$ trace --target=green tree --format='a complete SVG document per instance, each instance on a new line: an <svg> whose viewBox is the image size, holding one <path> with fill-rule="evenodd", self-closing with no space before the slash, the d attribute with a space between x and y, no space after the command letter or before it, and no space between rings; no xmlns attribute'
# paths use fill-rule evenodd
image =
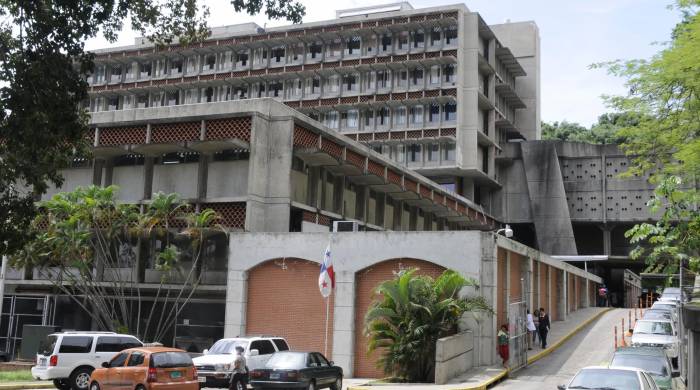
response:
<svg viewBox="0 0 700 390"><path fill-rule="evenodd" d="M30 235L32 239L11 259L10 266L35 269L54 285L57 291L68 296L92 318L101 330L128 331L148 341L161 341L199 286L202 276L203 250L214 237L227 234L225 229L217 224L219 216L210 209L194 212L174 194L157 193L141 213L137 205L117 203L115 199L116 186L104 188L92 186L56 195L38 206L44 211L32 221ZM143 290L139 282L143 278L145 253L149 253L155 269L162 272L159 286L154 293ZM147 311L143 303L147 300L153 304ZM139 249L144 254L138 259Z"/></svg>
<svg viewBox="0 0 700 390"><path fill-rule="evenodd" d="M589 129L577 123L571 123L566 121L549 123L542 122L542 139L547 140L557 140L588 143L595 144L621 144L625 139L620 135L619 130L624 127L634 127L639 122L638 115L634 113L606 113L598 117L598 121Z"/></svg>
<svg viewBox="0 0 700 390"><path fill-rule="evenodd" d="M606 68L612 74L626 79L628 93L623 96L606 96L608 105L619 112L634 113L638 121L633 125L624 125L618 134L625 139L621 146L633 162L626 175L636 175L649 174L651 182L657 185L656 195L648 204L654 212L661 212L659 223L638 225L627 232L627 236L639 246L632 254L636 257L646 257L651 266L669 272L676 272L681 261L686 262L696 270L700 268L700 215L698 209L698 179L700 172L700 68L700 17L698 13L699 0L679 0L675 5L683 13L683 20L674 29L671 40L658 53L648 60L618 61L592 65Z"/></svg>
<svg viewBox="0 0 700 390"><path fill-rule="evenodd" d="M382 355L377 364L388 374L409 382L432 382L434 378L436 341L440 338L457 333L459 323L464 313L471 311L493 311L482 297L460 297L460 291L466 287L478 287L476 281L464 277L452 270L446 270L438 279L416 275L417 269L410 269L401 272L393 279L382 283L375 289L380 298L374 301L365 316L365 333L369 340L368 353L379 349Z"/></svg>
<svg viewBox="0 0 700 390"><path fill-rule="evenodd" d="M93 69L93 56L84 49L85 40L102 34L113 43L127 20L133 29L160 45L176 40L185 45L198 41L210 35L205 22L210 10L199 0L1 0L0 5L0 105L0 253L10 254L20 248L27 237L28 228L36 212L34 199L45 192L50 184L59 185L64 181L58 170L68 167L74 158L87 156L86 141L88 115L79 107L88 98L85 76ZM304 6L293 0L231 0L235 10L255 14L263 11L271 19L285 18L299 23L305 12Z"/></svg>

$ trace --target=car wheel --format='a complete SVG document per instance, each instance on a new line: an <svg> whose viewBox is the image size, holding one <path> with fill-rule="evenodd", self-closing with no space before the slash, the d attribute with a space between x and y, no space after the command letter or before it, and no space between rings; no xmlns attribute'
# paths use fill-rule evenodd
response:
<svg viewBox="0 0 700 390"><path fill-rule="evenodd" d="M95 381L93 381L90 385L90 390L100 390L100 388L99 384Z"/></svg>
<svg viewBox="0 0 700 390"><path fill-rule="evenodd" d="M137 385L135 389L136 390L145 390L145 387L142 385Z"/></svg>
<svg viewBox="0 0 700 390"><path fill-rule="evenodd" d="M70 377L70 384L73 390L87 390L89 386L90 380L90 376L93 369L86 367L82 367L73 371Z"/></svg>
<svg viewBox="0 0 700 390"><path fill-rule="evenodd" d="M330 386L331 390L342 390L342 377L338 377L334 383Z"/></svg>
<svg viewBox="0 0 700 390"><path fill-rule="evenodd" d="M60 390L70 390L71 387L69 381L66 379L55 379L54 378L53 383L56 388Z"/></svg>

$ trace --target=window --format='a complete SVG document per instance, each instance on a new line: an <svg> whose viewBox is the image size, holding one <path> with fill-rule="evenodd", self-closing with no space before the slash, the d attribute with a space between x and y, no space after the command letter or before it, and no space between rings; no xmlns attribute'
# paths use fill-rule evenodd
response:
<svg viewBox="0 0 700 390"><path fill-rule="evenodd" d="M170 74L173 75L177 75L182 73L183 69L183 61L180 59L172 59L170 65Z"/></svg>
<svg viewBox="0 0 700 390"><path fill-rule="evenodd" d="M391 71L389 70L384 70L382 71L377 71L376 74L377 84L379 88L389 88L391 84Z"/></svg>
<svg viewBox="0 0 700 390"><path fill-rule="evenodd" d="M301 96L302 88L302 80L300 79L295 79L287 81L288 96L293 97L297 97Z"/></svg>
<svg viewBox="0 0 700 390"><path fill-rule="evenodd" d="M63 336L59 350L59 353L90 353L92 348L93 337L87 336Z"/></svg>
<svg viewBox="0 0 700 390"><path fill-rule="evenodd" d="M137 95L136 98L136 108L147 108L148 106L148 95L144 95Z"/></svg>
<svg viewBox="0 0 700 390"><path fill-rule="evenodd" d="M391 149L391 158L395 161L399 163L404 163L405 161L405 145L401 144L390 147L392 148Z"/></svg>
<svg viewBox="0 0 700 390"><path fill-rule="evenodd" d="M216 66L216 56L212 54L213 55L207 55L205 60L204 69L205 70L211 71L215 70Z"/></svg>
<svg viewBox="0 0 700 390"><path fill-rule="evenodd" d="M283 93L283 86L282 82L272 82L274 83L270 83L269 88L268 96L271 97L281 97Z"/></svg>
<svg viewBox="0 0 700 390"><path fill-rule="evenodd" d="M170 106L179 105L179 91L171 91L167 93L167 97L168 105Z"/></svg>
<svg viewBox="0 0 700 390"><path fill-rule="evenodd" d="M343 42L341 38L336 38L327 44L326 49L326 53L327 57L340 57L343 49Z"/></svg>
<svg viewBox="0 0 700 390"><path fill-rule="evenodd" d="M278 351L288 351L289 349L289 347L285 340L281 339L273 339L273 341Z"/></svg>
<svg viewBox="0 0 700 390"><path fill-rule="evenodd" d="M354 92L358 91L358 78L359 78L357 74L347 74L343 76L343 82L344 90L346 91L350 91Z"/></svg>
<svg viewBox="0 0 700 390"><path fill-rule="evenodd" d="M247 50L242 50L244 51L238 51L236 54L236 66L237 68L244 67L248 67L249 55Z"/></svg>
<svg viewBox="0 0 700 390"><path fill-rule="evenodd" d="M455 72L454 65L445 65L444 72L443 70L444 77L444 81L447 83L453 83L455 80Z"/></svg>
<svg viewBox="0 0 700 390"><path fill-rule="evenodd" d="M114 357L109 363L109 367L111 368L118 367L123 367L125 362L126 362L128 355L128 353L120 353Z"/></svg>
<svg viewBox="0 0 700 390"><path fill-rule="evenodd" d="M456 45L457 43L458 33L457 26L452 26L448 27L444 32L445 38L445 45Z"/></svg>
<svg viewBox="0 0 700 390"><path fill-rule="evenodd" d="M408 162L412 162L413 163L422 161L422 148L421 144L410 144L407 151L408 157Z"/></svg>
<svg viewBox="0 0 700 390"><path fill-rule="evenodd" d="M379 111L377 115L378 122L377 125L380 126L388 126L390 121L389 114L389 109L384 107L382 107Z"/></svg>
<svg viewBox="0 0 700 390"><path fill-rule="evenodd" d="M398 35L396 39L396 50L399 51L404 51L408 49L409 47L409 32L407 31L403 31L398 34Z"/></svg>
<svg viewBox="0 0 700 390"><path fill-rule="evenodd" d="M214 89L211 87L209 87L204 90L204 95L202 100L206 102L213 102L214 100Z"/></svg>
<svg viewBox="0 0 700 390"><path fill-rule="evenodd" d="M432 85L439 85L440 83L441 73L441 69L440 65L435 65L430 67L429 83Z"/></svg>
<svg viewBox="0 0 700 390"><path fill-rule="evenodd" d="M98 337L95 349L96 352L118 352L127 349L142 346L135 338L128 337L110 336L101 336Z"/></svg>
<svg viewBox="0 0 700 390"><path fill-rule="evenodd" d="M119 97L117 96L112 96L114 97L109 97L107 101L107 110L110 111L118 110L119 108Z"/></svg>
<svg viewBox="0 0 700 390"><path fill-rule="evenodd" d="M413 40L412 38L413 44L413 48L424 48L425 46L425 35L423 30L415 30L417 31L413 31Z"/></svg>
<svg viewBox="0 0 700 390"><path fill-rule="evenodd" d="M321 80L318 76L313 78L307 79L305 81L305 94L307 95L320 93L320 88Z"/></svg>
<svg viewBox="0 0 700 390"><path fill-rule="evenodd" d="M101 83L105 81L105 66L101 65L97 65L96 67L95 65L95 70L93 76L92 76L94 84L95 83Z"/></svg>
<svg viewBox="0 0 700 390"><path fill-rule="evenodd" d="M456 188L456 184L453 182L443 182L445 183L440 183L440 186L447 191L454 192L455 192Z"/></svg>
<svg viewBox="0 0 700 390"><path fill-rule="evenodd" d="M392 38L391 34L383 34L380 39L379 51L382 53L386 53L391 51L392 42Z"/></svg>
<svg viewBox="0 0 700 390"><path fill-rule="evenodd" d="M444 121L448 122L452 122L456 121L457 117L456 116L456 104L454 103L446 103L443 108L444 112Z"/></svg>
<svg viewBox="0 0 700 390"><path fill-rule="evenodd" d="M233 91L235 100L236 99L247 99L248 91L248 87L246 86L236 86Z"/></svg>
<svg viewBox="0 0 700 390"><path fill-rule="evenodd" d="M316 357L316 359L320 365L330 366L330 364L328 360L321 354L319 353L315 353Z"/></svg>
<svg viewBox="0 0 700 390"><path fill-rule="evenodd" d="M192 367L193 365L192 360L188 354L184 352L176 352L164 352L152 353L151 358L152 366L156 368L164 368L187 367Z"/></svg>
<svg viewBox="0 0 700 390"><path fill-rule="evenodd" d="M283 46L279 46L281 47L276 47L272 49L271 60L274 63L279 64L284 63L285 53L285 47Z"/></svg>
<svg viewBox="0 0 700 390"><path fill-rule="evenodd" d="M367 91L373 91L376 87L376 74L377 73L369 71L371 72L365 72L363 77L364 83L364 89Z"/></svg>
<svg viewBox="0 0 700 390"><path fill-rule="evenodd" d="M445 143L443 144L442 145L442 160L444 161L448 161L452 162L455 161L455 144L451 143Z"/></svg>
<svg viewBox="0 0 700 390"><path fill-rule="evenodd" d="M401 106L394 109L394 127L405 127L406 123L406 108L405 106Z"/></svg>
<svg viewBox="0 0 700 390"><path fill-rule="evenodd" d="M350 110L345 113L344 112L345 118L345 128L352 129L357 129L358 125L358 118L359 114L358 110Z"/></svg>
<svg viewBox="0 0 700 390"><path fill-rule="evenodd" d="M430 108L428 115L428 122L432 124L438 124L440 121L440 106L437 104L432 104L431 103Z"/></svg>
<svg viewBox="0 0 700 390"><path fill-rule="evenodd" d="M353 36L348 39L346 43L345 54L346 55L350 56L354 55L358 55L360 54L361 42L361 38L358 36Z"/></svg>
<svg viewBox="0 0 700 390"><path fill-rule="evenodd" d="M411 86L417 86L422 87L423 85L424 73L423 69L419 68L418 68L411 70Z"/></svg>
<svg viewBox="0 0 700 390"><path fill-rule="evenodd" d="M270 340L256 340L251 343L250 348L251 350L256 349L259 351L259 355L264 355L271 354L275 352L274 346Z"/></svg>
<svg viewBox="0 0 700 390"><path fill-rule="evenodd" d="M431 29L430 34L430 46L433 47L439 47L441 43L441 31L440 27L435 27Z"/></svg>
<svg viewBox="0 0 700 390"><path fill-rule="evenodd" d="M322 56L322 43L320 42L312 42L314 43L310 44L308 49L307 56L308 59L313 59L320 60Z"/></svg>
<svg viewBox="0 0 700 390"><path fill-rule="evenodd" d="M374 127L374 111L370 109L371 110L364 111L363 114L363 128L369 130L373 129Z"/></svg>
<svg viewBox="0 0 700 390"><path fill-rule="evenodd" d="M196 56L192 56L187 59L187 66L186 70L188 74L193 74L197 72L197 58Z"/></svg>
<svg viewBox="0 0 700 390"><path fill-rule="evenodd" d="M121 345L122 350L132 348L141 347L142 343L137 340L136 338L132 337L119 337Z"/></svg>
<svg viewBox="0 0 700 390"><path fill-rule="evenodd" d="M122 67L120 66L113 66L111 69L111 76L110 81L112 82L116 82L121 81L122 71Z"/></svg>
<svg viewBox="0 0 700 390"><path fill-rule="evenodd" d="M332 75L325 79L325 91L328 92L335 93L339 92L339 90L340 76L336 75Z"/></svg>
<svg viewBox="0 0 700 390"><path fill-rule="evenodd" d="M144 362L145 358L143 353L139 352L132 352L130 356L128 361L127 366L132 367L137 366L141 366Z"/></svg>
<svg viewBox="0 0 700 390"><path fill-rule="evenodd" d="M415 127L419 127L423 125L423 107L422 105L418 105L416 106L412 106L410 110L410 124L414 126Z"/></svg>
<svg viewBox="0 0 700 390"><path fill-rule="evenodd" d="M288 49L288 62L295 62L293 63L299 62L302 60L304 53L304 44L302 43L292 44Z"/></svg>
<svg viewBox="0 0 700 390"><path fill-rule="evenodd" d="M254 64L260 66L266 65L267 63L267 58L268 52L266 48L257 48L255 49L254 50Z"/></svg>
<svg viewBox="0 0 700 390"><path fill-rule="evenodd" d="M142 78L147 78L151 77L152 65L150 62L148 63L139 63L139 77Z"/></svg>
<svg viewBox="0 0 700 390"><path fill-rule="evenodd" d="M439 160L439 144L435 143L427 145L427 161L434 162L440 161Z"/></svg>
<svg viewBox="0 0 700 390"><path fill-rule="evenodd" d="M330 128L334 129L338 129L339 125L338 118L339 114L338 111L331 111L325 114L325 124Z"/></svg>
<svg viewBox="0 0 700 390"><path fill-rule="evenodd" d="M408 71L406 70L400 70L396 78L396 85L394 85L398 88L407 88L408 86Z"/></svg>
<svg viewBox="0 0 700 390"><path fill-rule="evenodd" d="M373 55L376 51L375 47L377 43L377 39L378 39L376 35L372 35L368 40L364 42L363 48L364 52L365 55L369 56Z"/></svg>

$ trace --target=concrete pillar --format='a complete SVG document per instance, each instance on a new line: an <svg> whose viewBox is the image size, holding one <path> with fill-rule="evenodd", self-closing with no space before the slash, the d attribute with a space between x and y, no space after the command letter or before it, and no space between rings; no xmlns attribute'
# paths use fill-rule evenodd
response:
<svg viewBox="0 0 700 390"><path fill-rule="evenodd" d="M333 316L334 318L332 331L333 349L332 354L335 364L343 368L344 374L348 377L352 377L353 371L354 354L355 294L355 276L353 272L347 271L336 272L336 284Z"/></svg>
<svg viewBox="0 0 700 390"><path fill-rule="evenodd" d="M414 231L418 230L417 224L418 214L418 209L415 207L410 207L409 210L409 229L410 231Z"/></svg>
<svg viewBox="0 0 700 390"><path fill-rule="evenodd" d="M546 270L547 270L546 277L546 287L548 292L547 294L548 300L546 303L546 311L549 313L551 318L551 310L554 304L552 287L551 279L552 277L553 268L549 265L547 265ZM553 321L555 319L549 318Z"/></svg>
<svg viewBox="0 0 700 390"><path fill-rule="evenodd" d="M602 227L603 235L603 245L604 243L603 254L606 255L611 255L611 248L612 244L611 239L611 233L612 227L607 225Z"/></svg>
<svg viewBox="0 0 700 390"><path fill-rule="evenodd" d="M561 272L561 276L558 280L558 284L557 287L559 294L558 293L559 301L555 304L557 304L559 314L562 320L566 320L568 312L568 273L564 270L555 272Z"/></svg>
<svg viewBox="0 0 700 390"><path fill-rule="evenodd" d="M333 202L331 210L332 211L345 216L346 211L344 208L345 179L345 175L333 176Z"/></svg>
<svg viewBox="0 0 700 390"><path fill-rule="evenodd" d="M5 279L8 267L8 260L7 256L0 256L0 318L2 318L2 304L4 301L4 293Z"/></svg>
<svg viewBox="0 0 700 390"><path fill-rule="evenodd" d="M93 175L92 184L96 186L102 186L103 168L105 164L105 160L103 159L97 158L93 160Z"/></svg>
<svg viewBox="0 0 700 390"><path fill-rule="evenodd" d="M319 189L319 185L321 173L319 167L309 166L308 169L307 192L307 204L313 207L319 207L318 196Z"/></svg>
<svg viewBox="0 0 700 390"><path fill-rule="evenodd" d="M197 197L200 199L205 199L207 196L208 174L209 163L212 157L210 154L200 154L197 172Z"/></svg>
<svg viewBox="0 0 700 390"><path fill-rule="evenodd" d="M534 261L531 257L526 260L528 265L527 269L528 271L526 280L529 285L528 290L528 294L527 298L528 302L528 307L532 313L532 308L538 304L537 299L537 287L539 284L537 280L535 279L537 271L534 266Z"/></svg>
<svg viewBox="0 0 700 390"><path fill-rule="evenodd" d="M328 173L324 168L320 168L320 178L319 183L320 189L318 205L317 207L324 210L328 210L328 206L326 201L327 193L326 195L327 189L327 185Z"/></svg>
<svg viewBox="0 0 700 390"><path fill-rule="evenodd" d="M113 181L114 159L110 158L105 160L103 177L102 181L103 181L102 185L106 187L107 186L112 185Z"/></svg>
<svg viewBox="0 0 700 390"><path fill-rule="evenodd" d="M402 229L403 202L396 200L392 199L393 211L393 225L392 229L396 231L401 231Z"/></svg>
<svg viewBox="0 0 700 390"><path fill-rule="evenodd" d="M369 187L365 186L357 186L356 189L355 214L355 218L364 222L367 222L368 218Z"/></svg>
<svg viewBox="0 0 700 390"><path fill-rule="evenodd" d="M290 118L274 119L269 119L253 115L248 180L248 199L246 207L246 213L245 230L251 232L287 232L289 227L291 204L291 179L290 175L293 153L292 144L293 122Z"/></svg>
<svg viewBox="0 0 700 390"><path fill-rule="evenodd" d="M227 275L226 301L225 310L224 338L231 338L246 334L247 285L247 272L242 270L233 269L232 258L229 254L229 265Z"/></svg>
<svg viewBox="0 0 700 390"><path fill-rule="evenodd" d="M376 219L376 226L384 227L385 213L386 194L377 192L376 195L376 203L375 201L376 207L375 213Z"/></svg>
<svg viewBox="0 0 700 390"><path fill-rule="evenodd" d="M424 212L423 226L423 230L426 231L432 231L433 214L428 212Z"/></svg>
<svg viewBox="0 0 700 390"><path fill-rule="evenodd" d="M143 190L143 199L151 199L153 191L152 189L154 168L155 157L151 156L146 156L144 160L144 167Z"/></svg>

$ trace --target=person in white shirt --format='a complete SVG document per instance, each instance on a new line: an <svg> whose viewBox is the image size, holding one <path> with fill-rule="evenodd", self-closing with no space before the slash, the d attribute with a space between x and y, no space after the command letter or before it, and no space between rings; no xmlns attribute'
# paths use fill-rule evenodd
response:
<svg viewBox="0 0 700 390"><path fill-rule="evenodd" d="M536 334L536 328L533 317L528 308L527 313L527 320L528 338L527 336L528 342L528 350L532 350L531 343L535 340L534 338ZM532 337L529 336L532 335Z"/></svg>
<svg viewBox="0 0 700 390"><path fill-rule="evenodd" d="M237 355L234 361L230 386L229 390L234 390L245 389L247 386L246 380L247 370L246 360L244 356L244 348L240 346L236 346Z"/></svg>

